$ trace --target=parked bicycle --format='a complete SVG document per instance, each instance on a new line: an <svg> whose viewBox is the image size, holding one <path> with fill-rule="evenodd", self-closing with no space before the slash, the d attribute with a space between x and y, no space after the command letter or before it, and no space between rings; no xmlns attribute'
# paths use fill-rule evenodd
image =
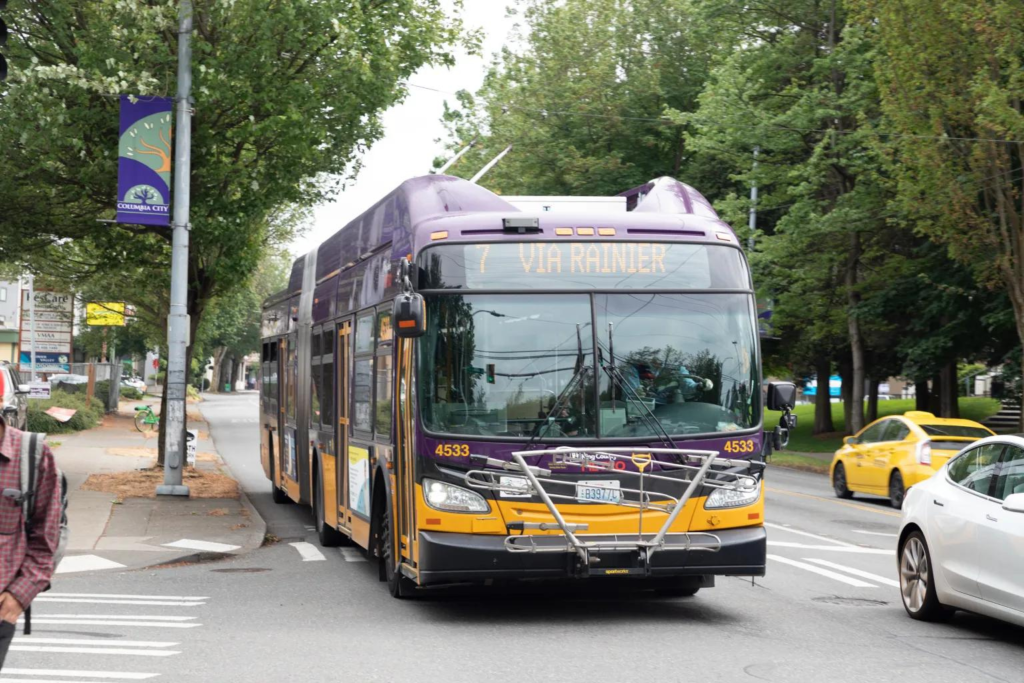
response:
<svg viewBox="0 0 1024 683"><path fill-rule="evenodd" d="M159 430L159 416L153 412L152 406L146 405L144 406L136 406L134 422L137 430L144 433Z"/></svg>

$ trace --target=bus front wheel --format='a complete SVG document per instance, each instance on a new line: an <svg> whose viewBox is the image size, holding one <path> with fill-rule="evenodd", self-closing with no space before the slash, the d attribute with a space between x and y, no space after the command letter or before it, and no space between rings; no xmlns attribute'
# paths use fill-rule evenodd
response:
<svg viewBox="0 0 1024 683"><path fill-rule="evenodd" d="M373 497L373 530L371 534L374 554L378 562L380 580L387 583L389 592L395 599L411 598L416 586L399 571L393 553L393 522L390 503L385 488L383 477L377 479Z"/></svg>

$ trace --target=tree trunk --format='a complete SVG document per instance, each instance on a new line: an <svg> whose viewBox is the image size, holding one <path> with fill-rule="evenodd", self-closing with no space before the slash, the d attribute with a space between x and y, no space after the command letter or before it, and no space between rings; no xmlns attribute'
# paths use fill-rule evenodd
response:
<svg viewBox="0 0 1024 683"><path fill-rule="evenodd" d="M844 421L844 434L853 434L849 427L851 423L852 393L851 376L852 378L852 365L848 354L844 353L842 358L839 363L839 367L841 379L840 399L843 407Z"/></svg>
<svg viewBox="0 0 1024 683"><path fill-rule="evenodd" d="M942 384L941 374L934 374L931 380L931 388L928 405L928 411L936 415L941 415L941 408Z"/></svg>
<svg viewBox="0 0 1024 683"><path fill-rule="evenodd" d="M851 434L858 432L864 425L864 408L865 354L859 319L856 308L860 301L860 295L857 289L857 271L859 266L860 246L860 236L855 231L851 236L850 252L846 272L846 284L848 303L848 328L852 362L850 408L850 420L847 424L847 432Z"/></svg>
<svg viewBox="0 0 1024 683"><path fill-rule="evenodd" d="M219 347L214 350L213 359L213 367L211 375L211 385L208 391L215 393L220 393L220 377L222 370L222 364L227 353L227 347Z"/></svg>
<svg viewBox="0 0 1024 683"><path fill-rule="evenodd" d="M959 418L958 403L958 396L959 384L957 380L957 365L956 361L951 361L941 368L942 384L942 389L940 399L940 416L947 418Z"/></svg>
<svg viewBox="0 0 1024 683"><path fill-rule="evenodd" d="M919 411L928 411L930 406L930 394L927 377L914 377L915 393L915 409Z"/></svg>
<svg viewBox="0 0 1024 683"><path fill-rule="evenodd" d="M868 377L868 384L867 411L864 422L869 423L878 419L878 399L879 401L878 381L873 377Z"/></svg>
<svg viewBox="0 0 1024 683"><path fill-rule="evenodd" d="M832 418L829 380L831 372L831 365L829 357L820 357L815 364L815 368L817 379L817 389L815 399L815 415L812 433L816 435L835 431L834 423Z"/></svg>

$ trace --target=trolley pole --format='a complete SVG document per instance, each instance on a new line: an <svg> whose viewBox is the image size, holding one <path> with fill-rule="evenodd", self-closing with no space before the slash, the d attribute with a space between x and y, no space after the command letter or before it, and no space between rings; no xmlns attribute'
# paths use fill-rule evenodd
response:
<svg viewBox="0 0 1024 683"><path fill-rule="evenodd" d="M181 0L179 6L178 62L175 127L175 150L173 200L170 305L168 320L168 360L166 380L167 402L167 415L160 416L165 422L165 461L164 483L156 488L157 495L189 496L189 488L183 484L184 441L186 424L186 352L189 341L189 316L187 310L187 286L189 242L191 111L191 57L192 7L191 0Z"/></svg>

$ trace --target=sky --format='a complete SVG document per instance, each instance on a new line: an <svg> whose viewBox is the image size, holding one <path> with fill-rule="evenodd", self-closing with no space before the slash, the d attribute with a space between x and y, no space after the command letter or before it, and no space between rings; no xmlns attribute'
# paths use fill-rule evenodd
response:
<svg viewBox="0 0 1024 683"><path fill-rule="evenodd" d="M434 157L443 153L445 132L441 122L444 100L454 103L454 97L410 86L407 99L383 113L384 136L363 155L363 166L355 182L351 182L332 202L321 204L314 208L312 226L288 246L294 257L310 251L408 178L429 173ZM479 56L457 53L455 67L424 67L409 79L408 83L452 93L463 89L475 92L481 85L492 54L500 50L513 26L514 19L505 17L506 2L499 0L464 0L463 20L467 27L483 29L483 48Z"/></svg>

